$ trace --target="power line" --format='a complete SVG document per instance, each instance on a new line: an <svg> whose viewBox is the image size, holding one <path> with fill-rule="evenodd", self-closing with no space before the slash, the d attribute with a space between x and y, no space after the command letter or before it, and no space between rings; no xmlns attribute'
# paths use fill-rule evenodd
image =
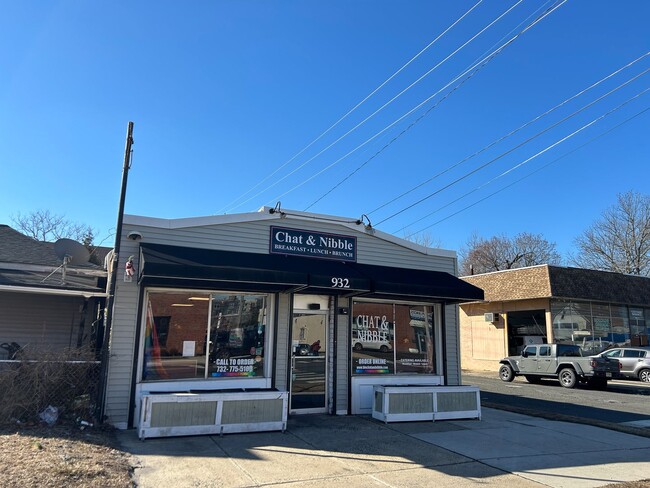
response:
<svg viewBox="0 0 650 488"><path fill-rule="evenodd" d="M435 93L421 102L406 113L374 135L335 161L287 191L271 200L275 201L299 188L331 168L375 139L392 127L397 124L427 103L438 94L469 73L471 74L451 91L447 96L475 74L508 46L536 24L566 3L569 0L561 0L553 6L548 9L534 21L490 54L460 74ZM393 139L391 143L393 142L411 128L415 124L411 124L408 128L400 133L398 137ZM359 167L354 171L355 173L371 160L367 160ZM379 152L383 151L388 146L384 146ZM431 107L424 115L428 114L432 109ZM417 119L416 123L423 118L423 116ZM347 179L352 175L348 175Z"/></svg>
<svg viewBox="0 0 650 488"><path fill-rule="evenodd" d="M630 117L619 124L602 133L583 144L555 159L517 180L467 206L451 214L444 218L439 220L416 232L410 234L406 237L407 239L455 216L502 192L541 171L551 165L561 160L613 131L645 113L649 111L650 107L648 107L643 110ZM436 212L448 206L439 208ZM458 199L451 203L455 203Z"/></svg>
<svg viewBox="0 0 650 488"><path fill-rule="evenodd" d="M479 32L452 53L399 93L337 139L310 158L265 189L259 192L240 204L241 205L260 195L270 188L272 188L303 168L326 151L356 130L396 100L449 59L488 28L493 25L504 16L524 0L519 0L517 3L508 9ZM273 199L269 202L278 200L287 194L306 183L309 179L299 185ZM436 95L449 86L448 84L436 93ZM348 156L351 152L346 155L337 161L337 163ZM364 145L365 143L352 151L352 153ZM327 167L324 171L328 170L332 165ZM313 176L314 177L322 173L322 171ZM383 131L375 135L375 137L381 134Z"/></svg>
<svg viewBox="0 0 650 488"><path fill-rule="evenodd" d="M367 213L371 215L427 184L446 173L473 158L481 154L492 147L527 127L573 100L624 70L630 67L650 54L650 51L646 53L622 67L618 69L596 82L572 96L566 99L545 112L539 115L520 126L498 139L485 146L479 150L443 170L421 183L415 186Z"/></svg>
<svg viewBox="0 0 650 488"><path fill-rule="evenodd" d="M422 203L432 197L438 194L486 167L547 132L562 123L578 114L613 93L650 71L650 67L630 79L567 116L551 125L517 145L469 172L463 175L437 190L396 212L375 224L379 225Z"/></svg>
<svg viewBox="0 0 650 488"><path fill-rule="evenodd" d="M390 76L363 99L359 102L311 142L270 174L232 202L221 209L218 213L220 213L257 188L285 167L331 131L375 94L425 52L483 2L483 0L480 0L475 4L442 32L426 46ZM238 204L236 208L249 200Z"/></svg>

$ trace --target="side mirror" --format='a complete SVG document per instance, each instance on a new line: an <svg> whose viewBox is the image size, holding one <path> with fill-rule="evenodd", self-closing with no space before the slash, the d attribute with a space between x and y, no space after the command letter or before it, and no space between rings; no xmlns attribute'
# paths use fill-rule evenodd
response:
<svg viewBox="0 0 650 488"><path fill-rule="evenodd" d="M528 356L528 352L524 350L523 352L522 350L522 357L527 358Z"/></svg>

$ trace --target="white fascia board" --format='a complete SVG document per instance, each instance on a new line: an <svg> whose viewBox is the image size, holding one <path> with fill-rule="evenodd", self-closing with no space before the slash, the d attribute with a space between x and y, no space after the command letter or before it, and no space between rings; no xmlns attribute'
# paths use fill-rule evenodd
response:
<svg viewBox="0 0 650 488"><path fill-rule="evenodd" d="M45 272L50 273L62 267L28 264L11 262L0 262L0 269L39 272ZM104 277L107 275L107 271L102 269L82 268L76 268L68 265L66 271L68 274L82 276L91 276Z"/></svg>
<svg viewBox="0 0 650 488"><path fill-rule="evenodd" d="M135 226L152 227L166 229L177 229L215 225L247 222L254 221L280 219L281 215L268 214L264 215L257 212L252 212L248 213L233 214L171 219L158 218L141 216L125 214L123 220L124 224Z"/></svg>
<svg viewBox="0 0 650 488"><path fill-rule="evenodd" d="M62 296L81 296L86 298L97 297L106 297L109 295L104 292L93 292L78 290L70 290L46 288L28 287L0 285L0 292L11 292L33 294L59 295Z"/></svg>
<svg viewBox="0 0 650 488"><path fill-rule="evenodd" d="M357 219L305 212L290 210L281 210L271 214L272 207L262 207L256 212L175 219L168 219L156 218L125 214L123 222L131 226L152 227L166 229L176 229L214 225L250 222L254 221L275 220L281 221L287 216L293 219L313 222L321 221L334 223L340 225L356 232L361 232L426 255L438 256L455 259L457 255L455 251L433 248L429 248L378 230L373 228L366 229L364 225Z"/></svg>

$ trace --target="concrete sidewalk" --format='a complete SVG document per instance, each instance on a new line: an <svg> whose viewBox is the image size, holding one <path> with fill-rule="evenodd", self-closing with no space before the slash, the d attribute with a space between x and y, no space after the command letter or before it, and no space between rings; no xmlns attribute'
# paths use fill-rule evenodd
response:
<svg viewBox="0 0 650 488"><path fill-rule="evenodd" d="M198 487L319 486L352 488L374 486L410 487L451 486L458 487L485 485L496 487L593 487L615 482L639 480L650 477L650 439L594 427L540 419L500 410L483 409L483 421L453 421L382 424L368 417L296 416L290 418L287 432L262 433L138 440L135 430L121 432L118 436L123 448L136 458L136 480L139 487Z"/></svg>

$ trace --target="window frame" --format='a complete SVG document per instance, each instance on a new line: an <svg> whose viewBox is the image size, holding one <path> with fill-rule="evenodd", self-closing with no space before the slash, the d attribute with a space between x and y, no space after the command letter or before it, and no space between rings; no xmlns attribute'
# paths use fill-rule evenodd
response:
<svg viewBox="0 0 650 488"><path fill-rule="evenodd" d="M390 300L373 298L353 297L350 306L350 329L348 334L349 346L349 352L350 378L377 377L423 376L442 376L444 368L442 357L442 332L441 327L444 310L444 304L437 302L428 302L401 300ZM397 372L397 366L398 354L395 336L395 325L393 322L392 337L393 369L392 373L354 373L354 353L353 346L354 342L352 322L354 321L354 307L356 302L371 304L382 304L392 306L394 315L395 311L395 306L402 305L413 307L421 307L425 314L425 318L430 312L433 322L431 326L432 330L431 336L433 357L432 364L433 372L428 373L420 372Z"/></svg>
<svg viewBox="0 0 650 488"><path fill-rule="evenodd" d="M274 353L273 346L276 326L275 322L276 294L264 292L210 289L199 289L155 287L145 287L143 294L143 304L139 320L139 329L138 358L136 375L137 383L143 391L180 391L192 389L201 390L219 389L260 388L272 388L272 380ZM221 294L240 295L257 295L266 297L266 316L267 320L264 345L265 350L263 376L255 377L215 377L143 380L145 353L147 304L151 293L198 293L211 295L206 318L206 333L209 334L211 321L212 296ZM206 372L208 367L206 359Z"/></svg>

